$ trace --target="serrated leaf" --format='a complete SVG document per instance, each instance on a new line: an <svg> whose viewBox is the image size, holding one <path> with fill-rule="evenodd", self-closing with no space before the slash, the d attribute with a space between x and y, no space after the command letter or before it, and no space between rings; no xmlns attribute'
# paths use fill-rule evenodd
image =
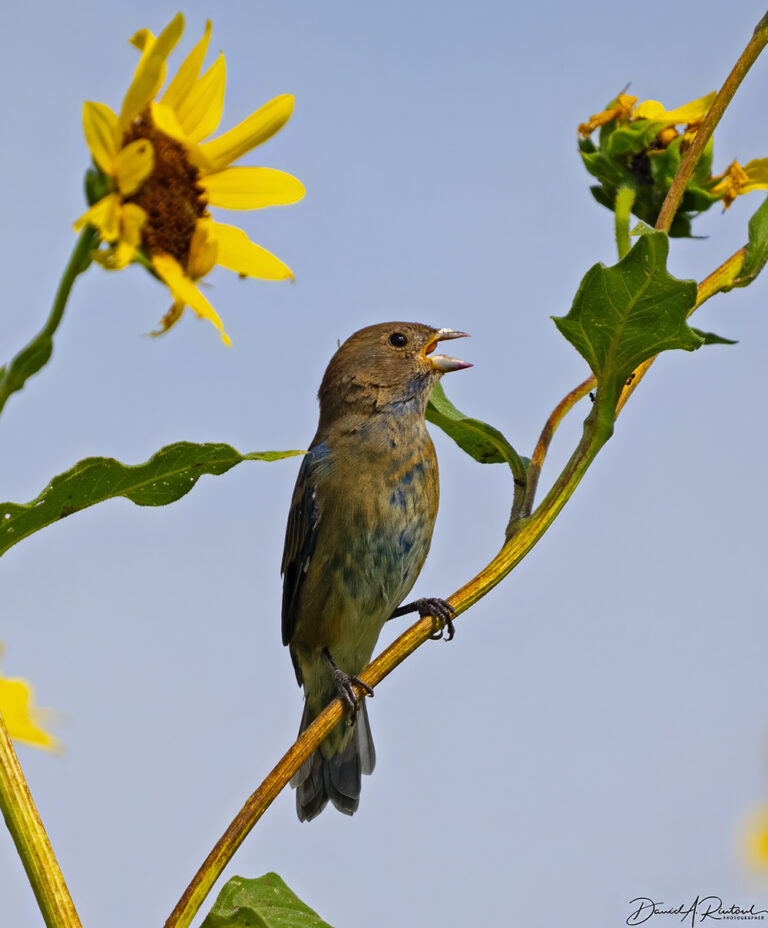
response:
<svg viewBox="0 0 768 928"><path fill-rule="evenodd" d="M486 423L467 416L459 411L447 398L441 384L439 382L434 388L426 412L426 417L428 421L438 426L456 442L462 450L481 463L508 463L516 478L525 479L526 459L521 458L500 431Z"/></svg>
<svg viewBox="0 0 768 928"><path fill-rule="evenodd" d="M697 328L691 327L691 330L702 339L702 344L705 345L720 344L733 345L739 342L719 336L717 334L709 332L705 332Z"/></svg>
<svg viewBox="0 0 768 928"><path fill-rule="evenodd" d="M294 894L276 873L268 873L259 878L249 879L237 876L231 878L222 889L211 910L202 923L201 928L332 928Z"/></svg>
<svg viewBox="0 0 768 928"><path fill-rule="evenodd" d="M86 458L53 479L37 498L26 504L0 503L0 556L17 542L52 523L93 505L117 497L124 497L141 506L160 506L176 501L188 493L204 474L220 475L243 461L271 461L305 453L299 450L240 453L228 444L179 442L161 449L146 462L138 465L126 465L114 459L99 457Z"/></svg>
<svg viewBox="0 0 768 928"><path fill-rule="evenodd" d="M583 278L571 309L566 317L553 317L559 329L589 363L603 392L617 399L622 385L637 366L661 351L676 348L695 351L703 342L690 328L684 320L696 301L697 286L695 281L682 281L671 276L666 269L668 239L664 233L656 232L641 236L624 259L609 268L599 263L592 267Z"/></svg>

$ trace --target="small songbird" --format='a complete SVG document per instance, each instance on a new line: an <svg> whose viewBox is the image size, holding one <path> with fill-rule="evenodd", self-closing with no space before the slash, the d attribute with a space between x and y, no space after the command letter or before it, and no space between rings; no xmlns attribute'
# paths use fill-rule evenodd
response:
<svg viewBox="0 0 768 928"><path fill-rule="evenodd" d="M330 800L337 809L351 815L358 808L362 774L371 774L376 760L364 700L359 705L354 683L374 695L356 676L368 664L385 621L410 612L433 616L452 638L451 606L441 599L420 599L397 609L413 586L429 550L438 504L438 473L435 451L425 424L425 411L433 386L443 373L472 366L468 363L433 352L439 341L463 337L465 333L413 323L392 322L367 327L350 336L331 359L319 389L320 415L318 429L300 469L291 504L281 570L283 574L282 636L289 649L299 685L304 685L305 705L299 731L304 730L336 695L340 695L351 711L346 724L338 724L293 778L299 820L312 820Z"/></svg>

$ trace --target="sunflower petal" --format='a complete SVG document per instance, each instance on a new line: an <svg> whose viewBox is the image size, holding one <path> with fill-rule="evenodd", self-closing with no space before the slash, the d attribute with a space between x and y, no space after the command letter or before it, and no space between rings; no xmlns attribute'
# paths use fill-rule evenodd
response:
<svg viewBox="0 0 768 928"><path fill-rule="evenodd" d="M748 177L748 181L744 185L742 192L748 192L758 189L765 189L768 185L768 158L764 158L753 160L744 165L744 170Z"/></svg>
<svg viewBox="0 0 768 928"><path fill-rule="evenodd" d="M120 193L124 196L129 196L135 193L152 172L155 163L154 150L151 141L145 138L140 138L122 148L117 155L115 167L115 172Z"/></svg>
<svg viewBox="0 0 768 928"><path fill-rule="evenodd" d="M160 328L152 331L149 334L154 337L160 336L166 332L176 324L182 316L185 306L184 301L175 301L167 312L160 321Z"/></svg>
<svg viewBox="0 0 768 928"><path fill-rule="evenodd" d="M226 76L225 57L221 54L186 97L175 109L176 114L182 127L192 142L198 143L212 134L219 124L223 110Z"/></svg>
<svg viewBox="0 0 768 928"><path fill-rule="evenodd" d="M223 341L227 346L231 346L231 341L225 331L218 315L204 296L187 276L177 261L171 256L164 254L152 255L152 262L154 269L170 290L175 302L190 306L199 318L204 318L208 320L217 328Z"/></svg>
<svg viewBox="0 0 768 928"><path fill-rule="evenodd" d="M79 231L86 225L91 225L98 229L103 240L111 243L118 239L120 231L120 196L116 193L111 193L97 202L74 223L74 230Z"/></svg>
<svg viewBox="0 0 768 928"><path fill-rule="evenodd" d="M203 218L196 221L189 247L189 255L187 263L187 271L189 276L193 281L203 278L210 272L217 262L218 250L218 241L213 228L214 224L211 220Z"/></svg>
<svg viewBox="0 0 768 928"><path fill-rule="evenodd" d="M213 222L214 232L218 242L217 264L227 268L243 276L272 280L293 279L294 275L289 267L278 258L259 245L251 241L243 230L237 227Z"/></svg>
<svg viewBox="0 0 768 928"><path fill-rule="evenodd" d="M184 144L187 144L187 137L179 122L173 109L163 104L151 103L150 108L153 123L159 131Z"/></svg>
<svg viewBox="0 0 768 928"><path fill-rule="evenodd" d="M94 160L101 170L110 175L114 175L114 165L121 140L117 116L109 107L103 104L94 102L84 102L83 107L83 126L85 138L89 149Z"/></svg>
<svg viewBox="0 0 768 928"><path fill-rule="evenodd" d="M175 110L179 106L194 87L198 79L201 68L207 52L212 30L212 22L207 19L204 35L181 64L177 73L172 80L160 101L164 105L168 106Z"/></svg>
<svg viewBox="0 0 768 928"><path fill-rule="evenodd" d="M113 247L105 250L98 250L93 253L94 260L107 270L122 270L132 262L137 248L141 242L141 231L148 218L146 211L136 203L127 203L122 206L120 218L120 234L119 239Z"/></svg>
<svg viewBox="0 0 768 928"><path fill-rule="evenodd" d="M148 49L155 41L155 36L149 29L145 28L139 30L130 38L129 43L142 53L149 50Z"/></svg>
<svg viewBox="0 0 768 928"><path fill-rule="evenodd" d="M120 115L120 127L124 130L154 97L162 85L165 73L165 62L181 36L184 26L184 16L179 12L154 42L147 40L131 84L125 96Z"/></svg>
<svg viewBox="0 0 768 928"><path fill-rule="evenodd" d="M256 209L271 206L291 204L301 199L305 193L305 189L299 180L291 175L274 169L259 167L232 167L204 177L199 181L206 191L210 205L228 209Z"/></svg>
<svg viewBox="0 0 768 928"><path fill-rule="evenodd" d="M43 712L34 707L32 687L23 679L7 679L0 676L0 711L11 739L25 742L37 747L52 750L57 747L57 740L42 728L41 724Z"/></svg>
<svg viewBox="0 0 768 928"><path fill-rule="evenodd" d="M285 94L274 98L252 114L237 126L217 138L201 146L204 156L212 171L219 170L229 165L249 151L266 141L282 128L291 116L294 104L294 95Z"/></svg>
<svg viewBox="0 0 768 928"><path fill-rule="evenodd" d="M660 102L652 100L641 102L633 111L633 118L642 118L665 123L670 125L693 124L701 122L714 101L717 93L713 92L672 111L666 111Z"/></svg>

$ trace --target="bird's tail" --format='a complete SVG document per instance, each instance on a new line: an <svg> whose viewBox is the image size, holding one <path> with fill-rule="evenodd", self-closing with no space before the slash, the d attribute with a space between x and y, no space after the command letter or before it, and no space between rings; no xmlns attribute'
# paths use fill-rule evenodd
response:
<svg viewBox="0 0 768 928"><path fill-rule="evenodd" d="M299 821L308 821L314 818L323 810L329 799L338 810L350 816L358 809L361 788L361 774L372 774L375 764L375 750L371 735L366 705L366 700L362 700L356 715L352 732L345 740L341 749L330 757L325 757L320 749L316 750L291 780L291 786L296 789L296 804ZM299 732L303 732L314 719L315 715L306 701Z"/></svg>

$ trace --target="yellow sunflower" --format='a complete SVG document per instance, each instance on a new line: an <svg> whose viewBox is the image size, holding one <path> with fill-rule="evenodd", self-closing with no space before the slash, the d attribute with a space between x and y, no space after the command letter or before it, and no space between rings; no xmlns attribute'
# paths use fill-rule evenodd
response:
<svg viewBox="0 0 768 928"><path fill-rule="evenodd" d="M707 95L668 112L659 101L650 100L637 104L638 97L620 93L612 106L605 110L590 117L589 121L578 126L579 135L587 137L596 129L616 118L620 124L631 122L640 119L646 119L665 124L667 142L677 134L672 127L676 125L685 125L689 131L698 127L716 97L716 92Z"/></svg>
<svg viewBox="0 0 768 928"><path fill-rule="evenodd" d="M58 743L42 726L43 719L45 712L34 706L32 687L23 679L8 679L0 675L0 713L11 738L38 747L51 750L56 748ZM0 645L0 654L2 654L2 645Z"/></svg>
<svg viewBox="0 0 768 928"><path fill-rule="evenodd" d="M742 167L738 161L734 161L722 175L715 179L719 181L716 186L712 189L712 193L722 195L723 205L727 209L737 196L757 190L763 190L768 189L768 158L752 160Z"/></svg>
<svg viewBox="0 0 768 928"><path fill-rule="evenodd" d="M222 55L200 76L211 35L211 21L207 22L204 35L184 61L159 100L155 100L165 80L165 62L182 35L185 20L180 12L157 37L143 28L130 41L142 54L118 116L104 103L86 102L82 111L85 138L98 171L99 198L75 224L75 231L89 224L97 229L105 246L94 252L94 258L107 269L120 270L134 261L144 264L170 289L174 304L161 322L160 335L178 321L186 306L215 325L226 345L231 343L216 312L195 284L218 263L244 277L278 280L293 278L290 268L236 227L214 222L207 207L247 210L293 203L304 197L304 186L294 176L266 167L232 167L233 162L275 134L290 119L294 96L286 94L273 98L236 127L207 142L221 119L225 85L225 61Z"/></svg>

